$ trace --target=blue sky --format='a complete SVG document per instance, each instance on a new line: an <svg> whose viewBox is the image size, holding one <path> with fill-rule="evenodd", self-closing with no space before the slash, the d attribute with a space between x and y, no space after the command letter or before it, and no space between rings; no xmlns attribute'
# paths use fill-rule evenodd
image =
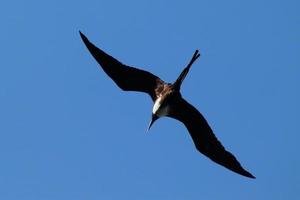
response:
<svg viewBox="0 0 300 200"><path fill-rule="evenodd" d="M300 81L300 28L299 1L294 0L280 1L236 1L197 1L132 0L124 1L105 0L91 1L22 1L13 0L2 2L0 8L1 35L0 84L0 199L12 200L17 199L164 199L295 199L299 198L300 184L299 129L300 97L299 89ZM168 82L175 80L197 47L202 55L193 66L182 87L182 93L187 100L202 112L225 147L237 157L244 167L256 176L255 180L245 178L215 164L196 151L185 127L177 121L166 118L160 119L147 134L146 129L151 116L152 102L148 96L141 93L123 92L107 77L87 51L78 34L80 29L91 41L124 63L150 71Z"/></svg>

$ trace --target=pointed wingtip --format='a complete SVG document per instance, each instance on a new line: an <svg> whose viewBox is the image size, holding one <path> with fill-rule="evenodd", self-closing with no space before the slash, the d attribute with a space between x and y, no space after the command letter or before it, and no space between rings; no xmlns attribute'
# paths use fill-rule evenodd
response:
<svg viewBox="0 0 300 200"><path fill-rule="evenodd" d="M254 179L256 179L255 175L254 177L250 172L248 177Z"/></svg>
<svg viewBox="0 0 300 200"><path fill-rule="evenodd" d="M79 33L82 39L86 39L86 37L79 29Z"/></svg>
<svg viewBox="0 0 300 200"><path fill-rule="evenodd" d="M87 37L80 31L79 32L80 36L83 41L86 42L88 41Z"/></svg>
<svg viewBox="0 0 300 200"><path fill-rule="evenodd" d="M255 179L257 178L250 173L248 172L245 174L243 175L249 178Z"/></svg>
<svg viewBox="0 0 300 200"><path fill-rule="evenodd" d="M87 37L79 30L79 33L81 38L87 47L88 46L89 46L90 43Z"/></svg>
<svg viewBox="0 0 300 200"><path fill-rule="evenodd" d="M254 176L249 172L242 168L242 170L236 171L235 172L239 173L239 174L249 178L256 179L256 177Z"/></svg>

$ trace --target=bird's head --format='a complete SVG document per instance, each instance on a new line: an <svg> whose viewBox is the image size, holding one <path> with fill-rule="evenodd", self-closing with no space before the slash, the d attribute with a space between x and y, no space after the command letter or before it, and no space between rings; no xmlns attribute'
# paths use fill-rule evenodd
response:
<svg viewBox="0 0 300 200"><path fill-rule="evenodd" d="M153 124L159 117L159 116L153 113L152 114L151 121L150 121L147 131L149 131L149 130Z"/></svg>

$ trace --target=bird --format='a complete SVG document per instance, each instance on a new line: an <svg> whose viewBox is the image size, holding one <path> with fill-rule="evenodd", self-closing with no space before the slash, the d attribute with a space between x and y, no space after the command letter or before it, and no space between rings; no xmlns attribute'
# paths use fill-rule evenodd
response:
<svg viewBox="0 0 300 200"><path fill-rule="evenodd" d="M200 56L199 50L195 51L190 61L173 83L167 83L155 75L147 71L126 65L109 55L89 41L89 40L80 30L79 32L82 40L90 53L102 68L107 75L115 82L118 87L124 91L134 91L147 93L151 98L154 104L153 105L151 120L148 127L148 131L156 120L162 117L171 117L183 123L187 129L192 139L197 150L216 163L236 173L249 178L256 178L251 173L244 169L234 155L225 149L221 143L217 138L206 120L200 112L183 98L180 92L181 86L192 65Z"/></svg>

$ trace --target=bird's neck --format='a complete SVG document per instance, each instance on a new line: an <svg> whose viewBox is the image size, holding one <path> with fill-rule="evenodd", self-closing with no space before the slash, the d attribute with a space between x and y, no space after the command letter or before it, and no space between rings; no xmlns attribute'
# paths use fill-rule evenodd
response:
<svg viewBox="0 0 300 200"><path fill-rule="evenodd" d="M162 117L168 115L169 111L169 105L165 103L162 102L164 101L161 97L157 99L154 104L153 108L152 113L158 115L156 116Z"/></svg>

